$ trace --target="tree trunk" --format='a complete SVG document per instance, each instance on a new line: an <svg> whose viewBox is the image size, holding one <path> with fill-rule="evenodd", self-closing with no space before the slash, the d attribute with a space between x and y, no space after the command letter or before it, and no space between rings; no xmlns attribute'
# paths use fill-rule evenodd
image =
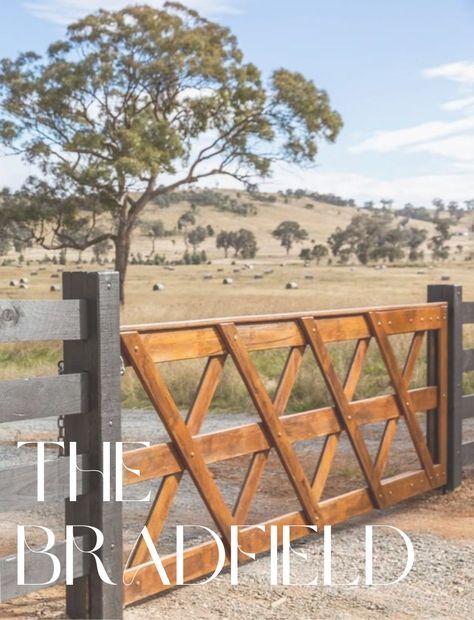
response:
<svg viewBox="0 0 474 620"><path fill-rule="evenodd" d="M125 303L125 281L130 251L130 237L124 233L116 237L115 244L115 269L119 274L119 292L121 305Z"/></svg>

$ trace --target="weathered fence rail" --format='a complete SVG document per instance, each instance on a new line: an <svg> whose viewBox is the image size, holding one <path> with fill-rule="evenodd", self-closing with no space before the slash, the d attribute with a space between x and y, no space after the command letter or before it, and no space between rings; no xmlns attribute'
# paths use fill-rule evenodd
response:
<svg viewBox="0 0 474 620"><path fill-rule="evenodd" d="M68 617L121 618L122 607L171 588L176 581L176 555L161 558L172 583L170 587L161 583L143 540L139 539L125 567L122 556L122 519L120 503L103 500L101 475L89 470L103 470L103 441L121 441L120 396L120 346L127 365L132 366L170 437L168 441L124 453L124 484L133 484L157 478L163 479L146 523L153 540L158 542L185 471L189 473L215 523L223 541L228 547L230 525L244 524L272 450L277 454L299 504L298 510L262 522L266 525L293 525L292 538L308 535L305 524L334 524L436 488L453 489L460 484L463 464L474 463L474 442L462 442L463 419L473 416L474 395L462 395L463 373L474 371L474 349L463 349L462 325L474 322L474 302L463 302L461 286L430 286L427 304L202 320L119 327L118 277L112 273L68 273L63 276L63 301L0 301L0 343L53 340L64 342L64 374L60 376L0 381L0 423L64 415L66 455L46 462L45 477L48 481L45 501L65 499L65 524L99 527L106 541L99 555L115 587L103 583L88 555L75 554L73 585L67 587L66 604ZM253 423L206 434L200 432L226 364L234 364L259 416ZM305 353L310 354L320 370L332 400L332 405L288 414L286 410ZM207 362L187 417L182 416L160 372L160 364L201 358ZM29 508L36 502L36 464L0 470L1 511ZM342 436L348 437L366 484L360 488L325 500L323 493ZM209 465L245 455L252 456L236 504L228 507L209 469ZM392 390L366 399L356 395L370 345L379 351ZM403 421L418 459L418 468L391 476L386 471L397 428ZM286 349L287 356L275 395L271 397L250 355L255 351ZM185 549L184 581L190 581L213 571L218 552L214 541ZM38 586L17 586L15 556L0 559L1 594L3 601L35 590ZM313 477L307 477L295 449L298 442L318 437L325 440ZM346 376L338 376L328 344L351 341L355 346ZM269 548L269 535L253 525L241 531L240 541L246 551L263 552ZM78 459L78 502L69 501L69 442L77 442ZM377 423L385 425L375 457L369 455L362 431L365 425ZM46 556L30 556L29 582L41 582L49 567ZM396 355L390 339L402 334L411 342L402 364ZM410 383L420 358L427 360L427 382L421 388ZM90 546L89 530L78 528L76 542L82 549ZM59 541L51 551L64 563L65 543ZM115 464L112 449L111 480L113 489ZM426 437L420 421L427 419ZM129 585L122 586L123 573ZM139 477L129 470L140 470Z"/></svg>
<svg viewBox="0 0 474 620"><path fill-rule="evenodd" d="M449 338L448 349L448 378L449 401L448 430L448 475L447 490L453 490L462 483L462 470L463 466L474 463L474 441L465 442L463 438L463 421L468 418L474 417L474 394L464 395L463 390L463 373L474 372L474 348L465 349L463 342L463 325L474 324L474 301L468 302L463 300L462 285L430 285L428 289L428 302L446 302L449 308L448 321Z"/></svg>
<svg viewBox="0 0 474 620"><path fill-rule="evenodd" d="M121 590L122 556L121 507L117 502L102 502L102 485L97 474L87 473L88 469L102 470L102 441L120 441L120 375L118 279L116 273L72 273L63 276L64 299L57 301L24 301L0 300L0 343L15 343L37 341L64 341L64 374L60 376L0 381L0 423L64 415L66 455L70 440L77 443L79 473L77 486L78 502L69 502L69 456L45 462L46 500L66 500L66 525L82 525L99 527L104 534L105 543L100 555L107 572L118 586L106 586L98 576L94 562L89 563L87 555L76 553L74 560L74 584L67 587L67 612L70 617L120 618L122 611L122 594ZM0 512L35 507L37 491L37 464L0 470ZM1 596L4 601L36 590L41 586L17 585L17 560L15 555L0 559ZM42 583L52 569L47 557L29 552L26 562L27 583ZM62 567L59 582L64 581L65 542L59 542L50 551L60 559ZM78 529L76 541L80 548L88 549L90 531Z"/></svg>

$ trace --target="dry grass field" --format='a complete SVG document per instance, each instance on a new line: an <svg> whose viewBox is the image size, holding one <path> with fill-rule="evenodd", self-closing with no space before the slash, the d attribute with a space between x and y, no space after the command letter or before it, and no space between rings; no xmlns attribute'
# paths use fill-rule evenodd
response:
<svg viewBox="0 0 474 620"><path fill-rule="evenodd" d="M191 266L174 264L182 258L185 247L183 234L176 230L174 235L156 240L156 254L166 257L167 266L130 265L126 285L126 301L121 318L122 325L238 315L261 314L368 306L405 304L425 301L427 284L440 282L442 275L449 274L451 283L463 284L465 299L474 299L474 236L472 232L473 213L467 214L452 228L451 262L439 266L403 264L376 269L354 263L343 266L327 263L304 267L298 256L301 247L324 242L338 226L345 228L358 210L354 207L341 207L314 201L306 197L289 199L277 194L272 202L252 199L244 192L219 190L240 204L250 203L257 208L256 215L242 216L210 206L198 206L194 211L197 225L212 225L215 232L248 228L255 233L259 250L256 258L249 262L224 257L224 251L215 249L215 237L209 237L199 249L206 249L210 264ZM69 264L62 267L43 260L46 254L57 261L58 254L31 247L24 253L25 263L21 266L16 264L17 257L13 254L7 257L12 264L0 267L0 299L60 298L61 290L50 292L52 284L60 288L62 269L111 269L111 261L102 267L90 263L91 251L85 252L81 258L89 264L76 265L76 252L68 251ZM60 346L38 345L0 347L0 378L52 374L60 357ZM178 363L169 368L168 379L180 405L185 406L192 394L201 370L198 364ZM295 246L289 257L271 233L280 221L297 220L308 232L308 241ZM249 404L236 373L230 373L217 397L222 409L244 410ZM296 401L291 406L315 406L326 402L322 380L310 381L303 365ZM190 200L174 203L165 209L151 204L144 214L143 222L162 220L167 231L175 229L179 216L190 209ZM274 351L257 355L256 364L270 387L275 383L284 360L284 352ZM124 383L124 403L126 407L149 406L135 379L127 373ZM138 226L133 239L132 252L145 258L150 254L152 244L143 226ZM382 380L382 363L374 358L363 395L375 395ZM336 353L342 373L352 352L342 346ZM407 225L427 229L429 237L434 233L433 224L411 219ZM28 288L9 287L10 280L18 281L23 277L29 279ZM285 286L290 280L298 283L298 289L286 291ZM163 284L163 290L152 291L154 283ZM224 277L232 277L232 285L223 285ZM417 381L422 381L423 369L419 369ZM467 377L468 386L474 383L473 377ZM405 343L399 346L400 356L404 351ZM425 246L425 257L430 257L429 249ZM467 332L466 339L472 339L472 332ZM462 244L462 253L456 249Z"/></svg>
<svg viewBox="0 0 474 620"><path fill-rule="evenodd" d="M463 285L465 299L474 299L474 266L470 263L429 268L396 267L378 270L361 266L321 266L305 267L299 262L280 263L280 259L255 262L253 269L244 269L242 264L232 265L230 259L224 263L200 266L177 266L171 271L162 266L130 266L125 300L121 319L122 325L250 314L260 314L367 306L417 303L426 301L427 284L440 282L443 274L450 273L451 282ZM34 345L6 346L0 347L0 378L52 374L61 355L60 345L40 344ZM60 284L57 267L50 265L31 277L31 267L0 267L0 298L60 298L62 292L50 292L51 283ZM163 370L179 405L185 407L189 403L202 370L199 362L178 362ZM309 362L303 367L290 407L297 411L307 406L321 406L327 403L328 396L320 376L314 376L315 370ZM234 369L230 368L224 377L214 402L221 410L248 410L249 400ZM386 374L378 354L374 350L365 378L361 385L360 397L375 395L385 388ZM257 353L255 361L269 389L275 384L283 364L285 352L273 351ZM128 408L149 406L146 398L130 370L123 381L124 406ZM334 353L335 362L343 374L353 349L341 344ZM9 287L9 279L23 275L31 279L28 290ZM474 377L466 374L466 391L474 391ZM420 384L424 379L424 369L421 365L414 379ZM295 290L285 290L285 284L292 279L300 286ZM474 335L472 331L466 331L466 345L472 346ZM255 280L255 274L272 267L273 272ZM400 357L405 354L407 342L400 342L398 350ZM156 281L162 283L165 289L157 292L151 289ZM221 282L225 276L233 277L233 284L225 285ZM213 275L212 279L203 279L204 273Z"/></svg>

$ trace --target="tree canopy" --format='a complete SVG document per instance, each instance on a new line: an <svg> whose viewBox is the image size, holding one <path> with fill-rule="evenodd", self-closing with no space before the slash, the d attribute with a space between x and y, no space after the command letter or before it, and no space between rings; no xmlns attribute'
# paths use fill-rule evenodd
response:
<svg viewBox="0 0 474 620"><path fill-rule="evenodd" d="M315 161L319 140L334 142L342 126L341 116L331 107L328 94L302 75L279 67L265 84L259 69L246 61L231 31L176 3L167 3L161 11L142 4L115 11L101 10L70 25L63 39L52 44L43 58L30 51L0 62L0 143L37 169L41 178L30 178L21 190L10 195L1 209L2 226L14 220L21 225L20 235L49 249L74 248L81 250L110 239L115 247L115 265L121 274L121 299L133 232L146 205L170 191L220 173L245 182L270 174L272 162L279 158L298 163Z"/></svg>

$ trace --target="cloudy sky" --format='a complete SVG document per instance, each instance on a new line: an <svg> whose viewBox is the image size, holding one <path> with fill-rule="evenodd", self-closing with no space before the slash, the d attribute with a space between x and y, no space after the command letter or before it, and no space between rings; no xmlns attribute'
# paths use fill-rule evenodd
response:
<svg viewBox="0 0 474 620"><path fill-rule="evenodd" d="M255 62L266 74L281 66L300 71L329 93L333 104L343 116L345 127L336 145L321 147L317 165L311 169L300 169L284 165L277 166L272 180L261 185L262 189L302 187L322 192L332 192L361 201L370 199L393 198L398 203L429 204L434 197L457 200L474 199L474 0L398 0L394 2L375 0L294 0L290 3L282 0L188 0L187 4L232 28L248 60ZM130 3L119 0L1 0L0 5L0 57L11 56L28 49L42 52L51 41L59 38L69 21L99 8L115 9ZM0 157L0 185L18 186L27 172L19 160L9 157ZM148 0L148 4L161 5L160 0Z"/></svg>

